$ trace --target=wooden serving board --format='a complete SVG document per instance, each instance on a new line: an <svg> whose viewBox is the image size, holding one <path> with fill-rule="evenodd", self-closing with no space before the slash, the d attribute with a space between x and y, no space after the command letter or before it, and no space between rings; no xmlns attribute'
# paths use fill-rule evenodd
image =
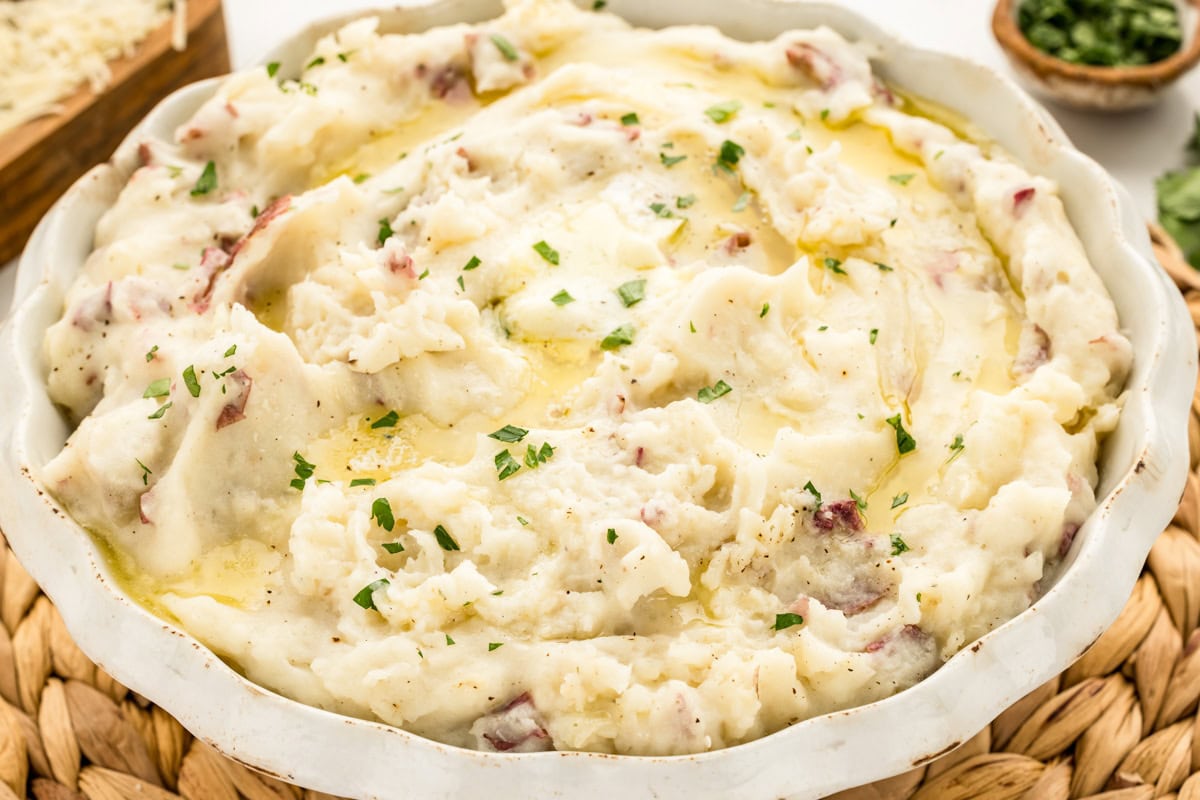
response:
<svg viewBox="0 0 1200 800"><path fill-rule="evenodd" d="M132 56L109 62L113 80L99 96L85 87L62 102L62 112L32 120L11 131L0 133L0 266L18 255L37 222L53 203L85 171L109 158L129 130L163 98L183 85L230 70L221 0L189 0L187 47L182 53L171 48L172 20L150 34Z"/></svg>

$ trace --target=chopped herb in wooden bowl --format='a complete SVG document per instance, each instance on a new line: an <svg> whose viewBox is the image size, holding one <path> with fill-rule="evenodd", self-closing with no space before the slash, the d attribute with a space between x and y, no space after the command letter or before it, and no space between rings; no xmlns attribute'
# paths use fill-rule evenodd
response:
<svg viewBox="0 0 1200 800"><path fill-rule="evenodd" d="M1145 65L1165 60L1180 50L1184 41L1178 11L1173 0L1024 0L1019 8L1018 21L1021 32L1038 49L1054 57L1070 63L1112 67Z"/></svg>

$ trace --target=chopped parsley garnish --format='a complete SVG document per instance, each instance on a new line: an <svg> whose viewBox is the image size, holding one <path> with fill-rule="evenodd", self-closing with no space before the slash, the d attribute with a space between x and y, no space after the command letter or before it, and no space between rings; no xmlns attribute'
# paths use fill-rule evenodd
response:
<svg viewBox="0 0 1200 800"><path fill-rule="evenodd" d="M399 542L386 542L381 544L381 546L388 554L396 554L404 552L403 544Z"/></svg>
<svg viewBox="0 0 1200 800"><path fill-rule="evenodd" d="M711 387L704 387L699 390L697 396L698 401L705 404L709 404L716 399L732 392L732 387L723 380L719 380Z"/></svg>
<svg viewBox="0 0 1200 800"><path fill-rule="evenodd" d="M851 499L854 501L858 509L864 511L867 509L868 505L867 501L864 497L857 494L852 488L848 490Z"/></svg>
<svg viewBox="0 0 1200 800"><path fill-rule="evenodd" d="M687 159L687 155L669 156L665 153L660 153L660 160L663 165L668 168L672 167Z"/></svg>
<svg viewBox="0 0 1200 800"><path fill-rule="evenodd" d="M720 146L717 165L729 172L733 171L733 167L737 164L745 153L744 148L731 140L724 140Z"/></svg>
<svg viewBox="0 0 1200 800"><path fill-rule="evenodd" d="M445 527L439 524L434 528L434 534L438 544L443 550L450 551L459 551L460 547L450 534Z"/></svg>
<svg viewBox="0 0 1200 800"><path fill-rule="evenodd" d="M697 197L693 194L689 194L687 195L676 197L676 207L679 209L685 209L691 206L697 201Z"/></svg>
<svg viewBox="0 0 1200 800"><path fill-rule="evenodd" d="M529 431L525 429L511 425L506 425L498 430L488 434L489 438L508 443L518 443L522 441Z"/></svg>
<svg viewBox="0 0 1200 800"><path fill-rule="evenodd" d="M745 210L750 200L751 196L748 191L743 191L732 207L732 212L741 212Z"/></svg>
<svg viewBox="0 0 1200 800"><path fill-rule="evenodd" d="M565 289L561 290L551 298L551 302L558 306L563 306L570 303L575 302L575 298Z"/></svg>
<svg viewBox="0 0 1200 800"><path fill-rule="evenodd" d="M221 372L215 372L211 373L214 379L215 380L219 380L237 371L237 366L230 366L225 370Z"/></svg>
<svg viewBox="0 0 1200 800"><path fill-rule="evenodd" d="M390 585L390 581L384 577L369 584L362 589L354 596L353 601L362 608L368 610L378 610L375 604L373 597L376 591Z"/></svg>
<svg viewBox="0 0 1200 800"><path fill-rule="evenodd" d="M154 398L163 397L169 395L171 382L170 378L162 378L154 381L148 385L143 394L143 398Z"/></svg>
<svg viewBox="0 0 1200 800"><path fill-rule="evenodd" d="M523 526L528 526L531 522L518 514L517 521Z"/></svg>
<svg viewBox="0 0 1200 800"><path fill-rule="evenodd" d="M489 37L491 41L506 61L513 62L517 61L519 57L517 49L504 36L498 34L493 34Z"/></svg>
<svg viewBox="0 0 1200 800"><path fill-rule="evenodd" d="M607 4L607 0L594 0L592 7L592 11L599 11L604 9Z"/></svg>
<svg viewBox="0 0 1200 800"><path fill-rule="evenodd" d="M899 534L890 534L890 541L892 548L891 555L897 556L910 550L909 546L904 541Z"/></svg>
<svg viewBox="0 0 1200 800"><path fill-rule="evenodd" d="M801 140L803 137L803 133L801 129L797 129L787 134L786 138L790 140L797 141Z"/></svg>
<svg viewBox="0 0 1200 800"><path fill-rule="evenodd" d="M150 362L154 360L155 356L159 349L159 346L155 345L146 353L145 358L146 362Z"/></svg>
<svg viewBox="0 0 1200 800"><path fill-rule="evenodd" d="M423 280L429 276L430 271L427 267L418 277L418 280Z"/></svg>
<svg viewBox="0 0 1200 800"><path fill-rule="evenodd" d="M374 486L378 482L373 478L355 478L357 479L352 479L349 485L352 488L363 486Z"/></svg>
<svg viewBox="0 0 1200 800"><path fill-rule="evenodd" d="M759 317L764 318L768 313L770 309L770 303L764 303L760 311Z"/></svg>
<svg viewBox="0 0 1200 800"><path fill-rule="evenodd" d="M885 272L889 272L894 271L892 267L880 262L874 262L875 266L881 271Z"/></svg>
<svg viewBox="0 0 1200 800"><path fill-rule="evenodd" d="M199 196L208 194L217 187L217 179L216 166L214 161L208 161L196 183L190 193L193 196Z"/></svg>
<svg viewBox="0 0 1200 800"><path fill-rule="evenodd" d="M162 418L168 409L172 408L173 402L168 402L161 406L153 413L146 418L154 421L155 420Z"/></svg>
<svg viewBox="0 0 1200 800"><path fill-rule="evenodd" d="M184 271L191 269L190 265L181 263L173 263L172 268L177 270Z"/></svg>
<svg viewBox="0 0 1200 800"><path fill-rule="evenodd" d="M142 477L143 485L148 485L148 476L154 473L142 462L140 460L135 458L135 461L142 471Z"/></svg>
<svg viewBox="0 0 1200 800"><path fill-rule="evenodd" d="M255 205L252 205L250 212L252 218L257 219L260 214L259 206Z"/></svg>
<svg viewBox="0 0 1200 800"><path fill-rule="evenodd" d="M614 528L609 527L607 530L606 538L608 543L611 544L615 543L616 539L619 538Z"/></svg>
<svg viewBox="0 0 1200 800"><path fill-rule="evenodd" d="M325 64L325 58L322 56L317 56L310 61L305 67L306 70Z"/></svg>
<svg viewBox="0 0 1200 800"><path fill-rule="evenodd" d="M697 330L695 326L694 322L689 320L689 325L690 333L696 334Z"/></svg>
<svg viewBox="0 0 1200 800"><path fill-rule="evenodd" d="M964 448L963 434L956 434L955 438L948 448L952 453L952 454L949 460L952 461L960 455Z"/></svg>
<svg viewBox="0 0 1200 800"><path fill-rule="evenodd" d="M455 641L449 634L445 634L445 640L447 646L451 646L455 645Z"/></svg>
<svg viewBox="0 0 1200 800"><path fill-rule="evenodd" d="M620 121L623 126L629 126L638 125L640 121L637 113L631 112L624 115L620 118Z"/></svg>
<svg viewBox="0 0 1200 800"><path fill-rule="evenodd" d="M399 415L395 410L391 410L382 417L371 424L371 429L375 429L390 428L395 426L399 420Z"/></svg>
<svg viewBox="0 0 1200 800"><path fill-rule="evenodd" d="M393 512L388 498L378 498L373 501L371 511L371 517L380 527L389 532L393 532L395 525L395 521Z"/></svg>
<svg viewBox="0 0 1200 800"><path fill-rule="evenodd" d="M183 370L182 375L185 385L191 395L195 398L200 396L201 388L196 376L194 365L190 365Z"/></svg>
<svg viewBox="0 0 1200 800"><path fill-rule="evenodd" d="M890 418L886 419L886 423L894 429L896 434L896 441L899 454L903 455L913 451L916 447L916 441L904 428L900 414L897 414Z"/></svg>
<svg viewBox="0 0 1200 800"><path fill-rule="evenodd" d="M922 599L922 594L921 592L917 592L915 596L916 602L920 603Z"/></svg>
<svg viewBox="0 0 1200 800"><path fill-rule="evenodd" d="M816 501L816 508L819 509L822 503L822 495L810 480L802 488L813 496Z"/></svg>
<svg viewBox="0 0 1200 800"><path fill-rule="evenodd" d="M496 650L503 646L503 643L492 642L487 645L488 653Z"/></svg>
<svg viewBox="0 0 1200 800"><path fill-rule="evenodd" d="M718 124L726 122L730 119L743 107L741 102L735 99L716 104L707 108L704 112L712 121Z"/></svg>
<svg viewBox="0 0 1200 800"><path fill-rule="evenodd" d="M378 246L382 246L395 234L388 219L382 218L378 221L379 227L377 239Z"/></svg>
<svg viewBox="0 0 1200 800"><path fill-rule="evenodd" d="M465 291L465 284L463 276L459 275L456 279L456 281L460 289L461 290Z"/></svg>
<svg viewBox="0 0 1200 800"><path fill-rule="evenodd" d="M659 218L672 218L674 215L670 208L664 203L657 202L649 205L649 207Z"/></svg>
<svg viewBox="0 0 1200 800"><path fill-rule="evenodd" d="M355 184L360 184L366 181L371 177L369 173L359 173L352 179Z"/></svg>
<svg viewBox="0 0 1200 800"><path fill-rule="evenodd" d="M618 327L612 331L601 341L600 346L602 350L615 350L632 343L635 331L632 325L626 324Z"/></svg>
<svg viewBox="0 0 1200 800"><path fill-rule="evenodd" d="M877 338L879 332L877 328L872 328L869 332L869 341L872 345L876 344Z"/></svg>
<svg viewBox="0 0 1200 800"><path fill-rule="evenodd" d="M904 505L909 499L909 492L904 492L894 497L892 501L891 508L894 509Z"/></svg>
<svg viewBox="0 0 1200 800"><path fill-rule="evenodd" d="M466 264L462 267L462 271L471 271L479 267L482 262L478 257L473 255Z"/></svg>
<svg viewBox="0 0 1200 800"><path fill-rule="evenodd" d="M536 448L531 444L527 445L527 449L524 458L525 465L531 469L535 469L547 462L549 458L553 456L554 448L547 443L543 443L540 449Z"/></svg>
<svg viewBox="0 0 1200 800"><path fill-rule="evenodd" d="M295 473L297 477L290 482L291 487L303 491L307 479L311 478L315 472L316 466L308 461L297 451L293 455L293 459L295 463Z"/></svg>
<svg viewBox="0 0 1200 800"><path fill-rule="evenodd" d="M827 119L830 113L830 109L826 108L821 110L819 115L821 120L823 121Z"/></svg>
<svg viewBox="0 0 1200 800"><path fill-rule="evenodd" d="M266 70L269 78L274 78L278 72L280 66L280 62L271 62L266 65Z"/></svg>
<svg viewBox="0 0 1200 800"><path fill-rule="evenodd" d="M803 624L804 620L801 615L793 613L785 613L781 614L777 614L773 629L777 631L783 630L787 628Z"/></svg>
<svg viewBox="0 0 1200 800"><path fill-rule="evenodd" d="M894 174L889 176L888 180L903 186L907 185L916 175L912 173L905 173L901 174Z"/></svg>
<svg viewBox="0 0 1200 800"><path fill-rule="evenodd" d="M818 333L819 332L823 332L827 330L828 330L828 325L822 325L817 328Z"/></svg>
<svg viewBox="0 0 1200 800"><path fill-rule="evenodd" d="M836 274L845 275L848 273L842 268L842 261L835 258L825 258L823 263L825 267Z"/></svg>
<svg viewBox="0 0 1200 800"><path fill-rule="evenodd" d="M560 262L560 254L546 242L542 240L533 245L533 249L546 261L551 264L557 266Z"/></svg>
<svg viewBox="0 0 1200 800"><path fill-rule="evenodd" d="M505 449L497 453L494 458L494 463L498 473L498 480L502 481L510 477L520 470L520 464L512 455L509 450Z"/></svg>
<svg viewBox="0 0 1200 800"><path fill-rule="evenodd" d="M354 51L348 52L342 52L337 54L337 58L343 63L347 63L350 57Z"/></svg>
<svg viewBox="0 0 1200 800"><path fill-rule="evenodd" d="M233 344L224 352L223 357L227 358L231 357L236 354L237 350L237 344Z"/></svg>
<svg viewBox="0 0 1200 800"><path fill-rule="evenodd" d="M645 293L646 279L640 279L627 282L618 287L616 292L625 307L630 307L642 301L645 297Z"/></svg>

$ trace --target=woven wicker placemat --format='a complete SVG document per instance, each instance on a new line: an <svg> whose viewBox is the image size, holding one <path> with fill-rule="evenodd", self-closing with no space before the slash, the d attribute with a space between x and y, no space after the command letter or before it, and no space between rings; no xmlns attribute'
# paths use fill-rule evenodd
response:
<svg viewBox="0 0 1200 800"><path fill-rule="evenodd" d="M1080 797L1101 800L1200 799L1200 509L1200 389L1198 385L1188 432L1192 471L1176 518L1155 544L1133 594L1117 621L1076 664L1014 705L970 741L938 761L888 780L836 795L837 800L1057 800ZM335 800L329 795L301 789L252 772L197 741L163 710L125 688L89 661L71 639L55 607L24 570L0 537L0 800L32 797L38 800L179 800ZM1156 253L1185 296L1195 324L1200 329L1200 274L1191 269L1167 234L1151 226Z"/></svg>

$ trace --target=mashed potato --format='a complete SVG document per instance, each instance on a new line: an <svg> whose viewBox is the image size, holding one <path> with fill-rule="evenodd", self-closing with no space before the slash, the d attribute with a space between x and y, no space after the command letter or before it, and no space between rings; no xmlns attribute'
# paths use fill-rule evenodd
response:
<svg viewBox="0 0 1200 800"><path fill-rule="evenodd" d="M407 35L378 35L374 19L359 20L320 42L303 71L259 67L230 77L170 142L146 139L139 167L95 231L95 249L45 342L51 392L79 426L41 477L79 523L107 542L131 592L202 640L252 679L307 704L385 721L453 745L514 752L556 748L639 754L694 753L750 740L811 716L885 697L920 680L960 648L1027 607L1093 507L1098 439L1114 427L1131 348L1048 179L1032 176L997 149L935 121L873 77L867 51L826 29L783 33L774 42L738 43L704 27L644 31L560 0L516 0L501 19Z"/></svg>

